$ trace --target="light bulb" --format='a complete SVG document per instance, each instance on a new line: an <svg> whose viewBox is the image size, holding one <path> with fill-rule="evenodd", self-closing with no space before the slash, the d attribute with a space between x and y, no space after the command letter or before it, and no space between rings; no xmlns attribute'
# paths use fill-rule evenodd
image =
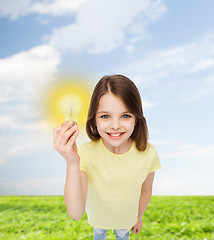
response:
<svg viewBox="0 0 214 240"><path fill-rule="evenodd" d="M63 97L60 102L60 108L64 116L66 121L71 121L71 119L74 123L74 125L75 125L78 119L82 106L81 100L75 95L73 94L68 94L64 96Z"/></svg>

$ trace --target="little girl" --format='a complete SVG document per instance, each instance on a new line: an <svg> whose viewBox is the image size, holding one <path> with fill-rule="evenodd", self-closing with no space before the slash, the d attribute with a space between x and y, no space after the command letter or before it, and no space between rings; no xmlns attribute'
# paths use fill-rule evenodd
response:
<svg viewBox="0 0 214 240"><path fill-rule="evenodd" d="M96 85L91 99L86 126L87 135L92 140L77 147L75 142L79 132L77 125L73 125L72 121L65 122L59 127L54 129L54 148L65 158L67 165L67 170L65 187L64 192L64 198L68 213L71 218L78 220L83 216L86 207L89 225L93 226L95 240L102 240L106 239L107 229L113 229L116 235L117 240L125 240L129 239L129 232L130 228L134 233L139 233L142 227L142 218L152 194L152 188L155 170L159 169L161 166L158 154L154 146L148 142L148 132L146 120L143 114L141 98L138 89L132 81L123 75L113 75L109 76L104 76Z"/></svg>

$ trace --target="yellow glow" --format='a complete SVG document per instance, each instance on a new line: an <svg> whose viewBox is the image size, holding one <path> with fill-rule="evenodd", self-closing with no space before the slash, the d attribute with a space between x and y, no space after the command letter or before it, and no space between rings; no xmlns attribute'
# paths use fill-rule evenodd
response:
<svg viewBox="0 0 214 240"><path fill-rule="evenodd" d="M50 124L54 127L61 125L65 118L60 108L60 102L66 94L67 95L74 95L78 97L80 99L82 106L77 123L79 127L83 127L86 123L90 99L92 92L92 88L89 83L89 82L84 81L83 79L77 78L71 77L73 78L61 79L59 81L52 83L50 87L49 85L46 89L46 93L44 97L43 109L43 113L48 122L49 126Z"/></svg>

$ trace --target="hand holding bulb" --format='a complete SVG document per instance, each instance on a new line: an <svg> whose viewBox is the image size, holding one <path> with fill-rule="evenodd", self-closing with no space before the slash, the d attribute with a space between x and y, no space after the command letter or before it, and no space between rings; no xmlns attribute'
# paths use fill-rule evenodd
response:
<svg viewBox="0 0 214 240"><path fill-rule="evenodd" d="M65 118L65 122L62 123L62 125L54 129L54 139L53 141L55 150L57 151L65 158L68 165L73 165L77 166L79 163L79 156L77 152L76 140L79 132L76 122L77 122L82 106L81 100L75 95L71 94L64 95L60 102L60 108ZM73 122L70 121L72 120Z"/></svg>

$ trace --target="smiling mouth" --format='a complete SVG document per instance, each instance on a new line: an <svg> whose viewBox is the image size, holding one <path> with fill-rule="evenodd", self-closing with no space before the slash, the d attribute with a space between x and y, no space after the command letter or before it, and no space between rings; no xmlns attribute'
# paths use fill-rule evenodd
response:
<svg viewBox="0 0 214 240"><path fill-rule="evenodd" d="M117 137L122 135L126 132L118 133L108 133L107 131L107 134L113 137Z"/></svg>

